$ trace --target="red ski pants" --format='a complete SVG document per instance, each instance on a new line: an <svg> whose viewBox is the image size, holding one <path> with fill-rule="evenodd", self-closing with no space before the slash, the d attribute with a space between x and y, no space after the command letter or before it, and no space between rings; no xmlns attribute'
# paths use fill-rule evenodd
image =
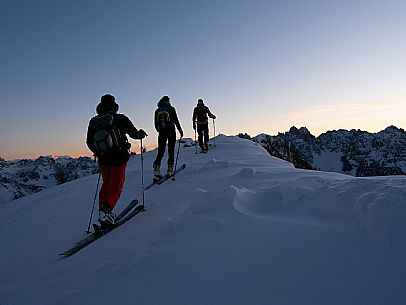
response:
<svg viewBox="0 0 406 305"><path fill-rule="evenodd" d="M118 201L122 192L123 187L125 180L125 172L127 163L118 166L112 167L100 165L101 174L103 179L102 187L99 193L99 207L101 207L102 203L106 203L113 209Z"/></svg>

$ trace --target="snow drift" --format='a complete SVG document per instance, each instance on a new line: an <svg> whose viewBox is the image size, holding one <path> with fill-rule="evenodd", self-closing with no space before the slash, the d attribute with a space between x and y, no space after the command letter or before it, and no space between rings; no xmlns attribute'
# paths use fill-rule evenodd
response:
<svg viewBox="0 0 406 305"><path fill-rule="evenodd" d="M0 206L0 305L57 304L325 304L406 304L406 263L404 259L406 252L406 203L405 176L358 178L339 174L295 169L291 164L270 156L258 143L234 137L216 137L216 145L206 154L196 154L193 146L181 147L178 164L186 163L188 167L176 177L176 181L168 181L145 192L145 212L71 257L62 259L57 255L85 235L97 180L97 175L84 178ZM141 165L139 156L134 156L129 163L124 191L117 207L117 212L133 198L141 198ZM145 181L152 179L152 165L156 152L152 151L144 154Z"/></svg>

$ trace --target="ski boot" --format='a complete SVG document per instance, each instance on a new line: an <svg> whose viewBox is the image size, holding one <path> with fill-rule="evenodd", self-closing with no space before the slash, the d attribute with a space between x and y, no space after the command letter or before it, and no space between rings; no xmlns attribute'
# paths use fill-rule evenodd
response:
<svg viewBox="0 0 406 305"><path fill-rule="evenodd" d="M160 181L158 180L162 179L162 175L160 171L160 164L154 164L153 167L154 171L153 172L154 175L153 182Z"/></svg>
<svg viewBox="0 0 406 305"><path fill-rule="evenodd" d="M112 210L108 204L106 203L102 203L102 205L100 209L99 210L99 218L100 228L103 230L107 230L113 228L115 224L115 216L112 212Z"/></svg>
<svg viewBox="0 0 406 305"><path fill-rule="evenodd" d="M171 165L168 164L166 176L168 176L168 177L172 175L173 175L174 171L174 167L175 166Z"/></svg>

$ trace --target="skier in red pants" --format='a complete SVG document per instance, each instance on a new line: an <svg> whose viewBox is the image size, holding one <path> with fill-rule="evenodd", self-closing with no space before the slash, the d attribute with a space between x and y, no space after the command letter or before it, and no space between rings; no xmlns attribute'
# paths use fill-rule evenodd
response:
<svg viewBox="0 0 406 305"><path fill-rule="evenodd" d="M130 155L129 151L130 145L126 136L127 133L132 139L141 139L147 136L146 132L141 129L137 131L130 119L123 114L118 114L119 105L115 101L115 97L109 94L107 94L101 97L101 101L96 108L97 115L90 120L87 132L86 144L98 159L103 182L99 195L99 221L102 228L106 228L114 226L115 215L112 212L121 195L125 179L125 172L127 163Z"/></svg>

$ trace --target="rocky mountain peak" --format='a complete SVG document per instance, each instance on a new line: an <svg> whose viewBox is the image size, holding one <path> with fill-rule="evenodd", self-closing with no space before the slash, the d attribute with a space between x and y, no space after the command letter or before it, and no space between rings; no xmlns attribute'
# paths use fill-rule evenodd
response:
<svg viewBox="0 0 406 305"><path fill-rule="evenodd" d="M70 158L67 157L55 159L49 156L42 156L34 160L26 159L15 161L6 161L0 157L0 167L2 170L0 173L0 203L5 202L22 197L29 194L34 193L55 185L60 184L86 176L98 172L98 164L94 163L93 159L88 157Z"/></svg>
<svg viewBox="0 0 406 305"><path fill-rule="evenodd" d="M328 131L317 137L311 135L307 128L303 127L299 129L293 126L287 133L280 133L276 136L265 137L262 135L260 140L255 137L253 140L259 142L273 155L293 163L297 167L339 172L357 176L397 175L406 173L406 132L402 129L395 126L389 126L384 130L377 133L372 133L358 129L346 130L342 129L338 130Z"/></svg>

